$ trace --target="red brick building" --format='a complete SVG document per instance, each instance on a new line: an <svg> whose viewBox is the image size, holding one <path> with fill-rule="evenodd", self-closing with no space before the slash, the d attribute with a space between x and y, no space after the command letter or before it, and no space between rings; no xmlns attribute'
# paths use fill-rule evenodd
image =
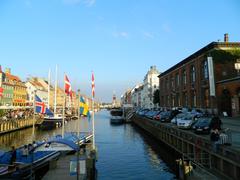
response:
<svg viewBox="0 0 240 180"><path fill-rule="evenodd" d="M182 107L197 108L211 112L222 114L224 112L231 116L236 116L240 115L240 77L237 70L235 68L235 64L240 57L240 42L228 42L228 35L225 33L224 42L213 42L204 47L180 62L161 74L159 76L160 106L169 108L176 107ZM208 64L208 59L212 59L213 64L211 67L209 62ZM213 72L213 76L211 76L211 72ZM212 85L210 89L210 84Z"/></svg>

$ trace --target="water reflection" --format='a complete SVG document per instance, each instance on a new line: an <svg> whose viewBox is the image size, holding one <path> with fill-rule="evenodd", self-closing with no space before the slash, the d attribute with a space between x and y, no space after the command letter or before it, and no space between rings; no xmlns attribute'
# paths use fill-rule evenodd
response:
<svg viewBox="0 0 240 180"><path fill-rule="evenodd" d="M29 129L25 129L1 135L0 136L0 149L5 150L10 150L12 145L13 146L18 147L22 145L32 143L32 128L27 128ZM54 135L61 134L63 129L59 128L53 130L45 131L38 130L36 127L35 132L35 140L42 140L47 139L53 136ZM77 132L78 128L78 120L72 120L74 121L69 121L65 126L65 132ZM80 127L80 132L90 132L91 130L91 124L88 120L84 118L79 121Z"/></svg>

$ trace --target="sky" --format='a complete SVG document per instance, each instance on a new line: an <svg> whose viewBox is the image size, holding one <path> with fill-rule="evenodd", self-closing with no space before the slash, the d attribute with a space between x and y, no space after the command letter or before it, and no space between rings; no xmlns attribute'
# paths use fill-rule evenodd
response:
<svg viewBox="0 0 240 180"><path fill-rule="evenodd" d="M55 66L58 65L58 74L59 84L63 84L63 76L65 72L72 84L74 90L79 89L87 95L91 96L91 73L94 72L96 98L100 101L111 102L114 91L118 99L128 89L143 81L144 76L152 65L156 65L159 71L163 72L172 66L213 41L223 41L224 32L229 34L229 41L240 42L240 0L234 0L150 0L10 0L0 0L0 64L4 70L8 66L11 70L12 74L17 75L24 81L29 77L39 76L47 78L49 69L51 69L53 80L55 75Z"/></svg>

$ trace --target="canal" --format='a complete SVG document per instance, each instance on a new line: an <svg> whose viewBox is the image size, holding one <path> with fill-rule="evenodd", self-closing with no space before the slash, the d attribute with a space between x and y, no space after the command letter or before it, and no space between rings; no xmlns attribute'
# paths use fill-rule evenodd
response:
<svg viewBox="0 0 240 180"><path fill-rule="evenodd" d="M169 160L170 155L160 143L148 135L145 134L145 132L131 124L115 125L111 125L109 120L110 116L109 111L99 111L95 116L96 141L98 152L97 171L98 169L98 179L149 179L149 180L156 179L175 179L175 176L170 168L163 160ZM27 129L7 134L0 136L0 148L5 150L9 149L13 145L17 147L21 145L31 143L32 132L32 128ZM37 140L42 140L61 133L61 128L50 131L41 131L36 129L35 136ZM83 132L87 132L91 130L91 123L86 119L82 119L80 123L80 130ZM66 125L65 130L67 132L77 131L77 121L72 120Z"/></svg>

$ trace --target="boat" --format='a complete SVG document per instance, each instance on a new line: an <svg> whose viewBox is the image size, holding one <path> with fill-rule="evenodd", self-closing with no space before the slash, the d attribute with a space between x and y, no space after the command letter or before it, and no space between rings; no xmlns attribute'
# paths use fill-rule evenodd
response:
<svg viewBox="0 0 240 180"><path fill-rule="evenodd" d="M63 123L65 123L66 118L62 115L66 113L61 114L57 114L57 88L58 84L57 75L57 65L56 68L56 73L55 84L54 101L54 112L52 113L49 109L49 100L50 96L49 94L48 96L48 108L46 108L50 111L48 115L46 112L46 116L43 119L42 123L39 126L40 129L43 130L49 130L53 129L57 127L63 126ZM48 95L49 93L50 91L50 73L49 71L48 88Z"/></svg>
<svg viewBox="0 0 240 180"><path fill-rule="evenodd" d="M35 149L35 151L58 151L62 153L63 154L67 154L74 153L80 150L80 146L90 141L92 137L92 135L91 133L85 134L87 133L79 133L79 135L78 135L75 133L64 133L64 137L61 136L63 135L57 135L51 138L43 144L42 144Z"/></svg>
<svg viewBox="0 0 240 180"><path fill-rule="evenodd" d="M50 130L55 128L58 127L62 126L62 124L63 118L61 114L57 114L53 116L45 116L42 122L39 126L41 130Z"/></svg>
<svg viewBox="0 0 240 180"><path fill-rule="evenodd" d="M112 124L122 124L124 121L123 114L123 110L119 108L113 108L112 110L111 108L110 115L111 113L110 122Z"/></svg>
<svg viewBox="0 0 240 180"><path fill-rule="evenodd" d="M31 177L35 175L37 177L41 176L42 175L49 169L49 165L54 161L58 160L59 157L61 153L57 151L38 151L36 152L34 151L30 153L26 156L23 156L22 149L25 147L21 147L16 150L16 161L12 164L10 163L11 159L11 151L5 152L1 151L0 154L0 179L31 179Z"/></svg>

